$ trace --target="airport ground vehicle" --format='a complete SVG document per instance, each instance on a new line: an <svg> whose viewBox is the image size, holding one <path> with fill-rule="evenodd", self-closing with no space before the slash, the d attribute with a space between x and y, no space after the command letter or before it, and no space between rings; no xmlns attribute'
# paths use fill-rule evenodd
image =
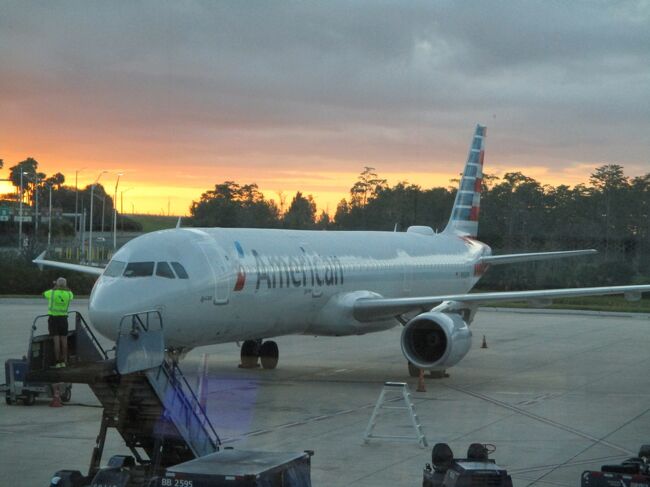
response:
<svg viewBox="0 0 650 487"><path fill-rule="evenodd" d="M650 487L650 445L642 445L639 451L638 456L629 458L620 464L610 465L603 465L600 471L584 471L581 477L581 487Z"/></svg>
<svg viewBox="0 0 650 487"><path fill-rule="evenodd" d="M0 386L0 391L5 393L6 404L15 404L20 401L25 405L33 405L37 397L43 397L52 398L54 394L54 386L52 382L27 380L28 371L31 360L36 359L41 367L48 367L54 364L54 356L53 347L50 337L46 334L34 337L39 327L44 324L48 315L42 315L35 318L32 325L28 351L28 356L21 359L9 359L5 361L5 377L6 383ZM58 384L60 396L63 403L71 400L72 386L68 381ZM69 334L69 341L74 348L76 333L72 330ZM71 313L75 319L75 326L78 319L76 314Z"/></svg>
<svg viewBox="0 0 650 487"><path fill-rule="evenodd" d="M69 366L64 368L52 368L48 350L49 336L35 334L36 324L32 333L26 379L48 383L70 382L87 384L102 405L103 412L99 431L86 476L77 470L58 470L52 478L51 485L58 487L86 487L90 486L135 487L155 486L168 487L193 487L226 485L232 487L310 487L310 452L293 453L247 452L224 448L204 408L178 366L165 352L162 317L158 311L152 310L124 316L119 324L119 334L114 350L105 351L81 315L73 311L74 329L69 336ZM108 428L116 429L131 455L113 455L103 468L101 460Z"/></svg>
<svg viewBox="0 0 650 487"><path fill-rule="evenodd" d="M0 386L0 393L5 392L5 402L10 405L21 401L25 405L33 405L38 397L42 397L52 398L54 394L53 384L42 382L29 382L25 380L28 363L26 359L9 359L5 361L5 375L6 383ZM72 392L72 387L70 383L65 383L60 387L61 401L66 402L70 401Z"/></svg>
<svg viewBox="0 0 650 487"><path fill-rule="evenodd" d="M455 458L451 449L446 443L437 443L432 450L432 464L427 464L424 470L422 487L512 487L512 479L506 470L496 465L495 461L488 458L489 453L495 450L493 446L474 443L469 446L466 458Z"/></svg>
<svg viewBox="0 0 650 487"><path fill-rule="evenodd" d="M62 470L55 473L51 482L51 487L81 487L105 485L115 487L128 487L137 486L160 487L188 486L197 487L311 487L310 472L310 459L313 453L309 451L298 453L284 453L236 450L231 448L225 448L217 452L176 465L168 467L157 476L149 477L145 466L137 464L135 459L128 455L114 455L109 461L107 466L97 471L94 477L84 476L78 471Z"/></svg>

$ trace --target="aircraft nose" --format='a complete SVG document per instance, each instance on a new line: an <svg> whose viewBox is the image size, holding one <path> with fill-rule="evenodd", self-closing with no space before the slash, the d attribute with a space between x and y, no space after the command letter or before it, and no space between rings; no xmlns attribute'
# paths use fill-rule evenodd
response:
<svg viewBox="0 0 650 487"><path fill-rule="evenodd" d="M110 290L106 284L98 282L91 294L89 302L89 317L95 329L104 336L112 340L116 339L119 325L120 313L120 303L113 298L115 293Z"/></svg>
<svg viewBox="0 0 650 487"><path fill-rule="evenodd" d="M125 315L153 308L147 305L141 293L136 289L129 289L131 283L126 283L122 281L105 279L101 279L96 285L91 294L89 302L89 314L91 322L97 331L107 338L114 340L117 338L121 319Z"/></svg>

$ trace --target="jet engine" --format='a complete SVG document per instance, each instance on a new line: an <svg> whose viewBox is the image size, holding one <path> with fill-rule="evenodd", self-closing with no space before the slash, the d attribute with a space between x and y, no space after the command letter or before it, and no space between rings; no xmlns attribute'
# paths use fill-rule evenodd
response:
<svg viewBox="0 0 650 487"><path fill-rule="evenodd" d="M445 369L458 363L469 351L471 347L471 331L460 315L452 313L426 312L413 318L404 326L401 337L401 345L403 353L407 360L418 368L430 370L435 369Z"/></svg>

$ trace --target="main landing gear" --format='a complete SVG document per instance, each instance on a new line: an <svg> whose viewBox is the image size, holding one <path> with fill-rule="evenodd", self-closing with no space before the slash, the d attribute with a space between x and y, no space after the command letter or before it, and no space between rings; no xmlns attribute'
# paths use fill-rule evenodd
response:
<svg viewBox="0 0 650 487"><path fill-rule="evenodd" d="M279 359L279 349L277 343L273 341L251 340L245 340L241 347L241 362L239 366L241 368L254 368L258 367L258 358L264 369L275 369Z"/></svg>

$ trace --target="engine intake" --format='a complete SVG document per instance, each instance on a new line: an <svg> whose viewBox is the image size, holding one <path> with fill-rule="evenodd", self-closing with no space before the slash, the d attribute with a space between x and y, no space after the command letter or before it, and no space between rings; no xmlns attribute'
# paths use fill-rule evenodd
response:
<svg viewBox="0 0 650 487"><path fill-rule="evenodd" d="M427 312L419 315L410 320L404 327L401 337L401 345L404 356L416 367L429 370L444 369L452 366L459 362L469 351L471 347L471 331L460 315L451 313Z"/></svg>

